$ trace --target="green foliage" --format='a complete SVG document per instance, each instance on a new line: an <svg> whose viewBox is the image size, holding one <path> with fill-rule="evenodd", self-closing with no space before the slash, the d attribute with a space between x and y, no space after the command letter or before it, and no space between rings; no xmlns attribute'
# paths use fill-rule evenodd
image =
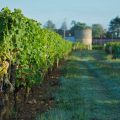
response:
<svg viewBox="0 0 120 120"><path fill-rule="evenodd" d="M104 27L103 29L102 25L98 24L93 24L92 27L92 34L93 38L100 38L104 36L105 32Z"/></svg>
<svg viewBox="0 0 120 120"><path fill-rule="evenodd" d="M111 42L107 43L105 47L105 51L109 54L112 54L113 56L113 58L120 58L120 42Z"/></svg>
<svg viewBox="0 0 120 120"><path fill-rule="evenodd" d="M72 36L74 36L75 29L76 30L82 30L87 28L91 28L85 24L87 23L85 23L77 22L73 20L71 23L72 26L70 30Z"/></svg>
<svg viewBox="0 0 120 120"><path fill-rule="evenodd" d="M42 76L47 72L49 68L53 67L57 60L65 57L71 50L72 46L71 42L68 42L62 39L63 38L56 33L48 30L49 29L44 29L40 28L40 23L32 19L25 17L19 9L14 9L14 12L10 11L8 8L4 8L0 13L0 59L3 55L4 56L14 64L16 61L18 64L18 68L16 72L17 83L18 87L21 84L27 85L31 87L34 84L41 81L43 77Z"/></svg>
<svg viewBox="0 0 120 120"><path fill-rule="evenodd" d="M44 26L44 27L53 31L57 28L56 27L54 23L50 20L48 20Z"/></svg>
<svg viewBox="0 0 120 120"><path fill-rule="evenodd" d="M74 44L73 42L73 48L71 49L76 50L87 50L88 48L88 46L86 45L84 45L79 42L75 42Z"/></svg>
<svg viewBox="0 0 120 120"><path fill-rule="evenodd" d="M100 50L104 49L104 46L102 45L93 45L92 48L94 50Z"/></svg>
<svg viewBox="0 0 120 120"><path fill-rule="evenodd" d="M116 17L110 21L109 30L110 33L112 33L112 37L115 38L120 38L120 17L116 16L118 17Z"/></svg>

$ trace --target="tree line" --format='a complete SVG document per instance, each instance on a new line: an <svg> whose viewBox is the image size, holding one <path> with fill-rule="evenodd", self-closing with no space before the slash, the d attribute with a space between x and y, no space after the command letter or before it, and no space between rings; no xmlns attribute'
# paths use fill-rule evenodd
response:
<svg viewBox="0 0 120 120"><path fill-rule="evenodd" d="M113 39L118 38L120 38L120 17L118 16L114 18L109 22L109 25L108 29L106 29L100 24L94 24L91 26L89 26L85 23L84 23L77 21L73 20L71 23L71 25L70 29L68 29L67 24L67 22L65 21L62 23L60 28L58 29L57 29L55 24L54 24L52 20L48 20L43 27L46 28L51 29L49 30L55 31L61 35L61 36L65 37L74 36L74 31L77 30L81 30L87 28L91 28L92 30L93 38L115 38Z"/></svg>

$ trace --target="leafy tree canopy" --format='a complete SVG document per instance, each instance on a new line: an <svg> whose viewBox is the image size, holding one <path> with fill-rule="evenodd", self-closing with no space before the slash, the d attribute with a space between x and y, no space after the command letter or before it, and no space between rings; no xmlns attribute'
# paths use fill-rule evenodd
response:
<svg viewBox="0 0 120 120"><path fill-rule="evenodd" d="M77 30L82 30L87 28L91 28L85 24L87 23L76 22L74 19L71 23L72 26L70 30L71 31L71 35L75 36L74 35L74 31Z"/></svg>
<svg viewBox="0 0 120 120"><path fill-rule="evenodd" d="M116 17L110 21L109 27L109 31L112 35L112 36L116 38L120 38L120 17L118 16Z"/></svg>
<svg viewBox="0 0 120 120"><path fill-rule="evenodd" d="M92 32L93 38L100 38L104 36L105 32L105 30L101 24L93 24L92 27Z"/></svg>
<svg viewBox="0 0 120 120"><path fill-rule="evenodd" d="M45 23L44 27L46 28L54 31L56 28L55 24L50 20L49 20Z"/></svg>

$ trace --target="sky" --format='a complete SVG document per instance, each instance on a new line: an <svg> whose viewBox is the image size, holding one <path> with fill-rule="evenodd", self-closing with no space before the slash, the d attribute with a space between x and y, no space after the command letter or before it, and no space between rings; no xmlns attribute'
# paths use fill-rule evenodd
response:
<svg viewBox="0 0 120 120"><path fill-rule="evenodd" d="M86 23L86 24L91 26L93 24L102 24L104 28L108 28L110 20L116 17L116 16L120 16L120 0L0 0L0 9L2 9L4 7L9 7L12 11L14 8L18 8L22 10L24 15L30 18L32 18L40 22L44 25L47 20L51 20L56 24L57 28L59 28L64 20L67 22L68 29L70 26L70 24L72 20L73 20Z"/></svg>

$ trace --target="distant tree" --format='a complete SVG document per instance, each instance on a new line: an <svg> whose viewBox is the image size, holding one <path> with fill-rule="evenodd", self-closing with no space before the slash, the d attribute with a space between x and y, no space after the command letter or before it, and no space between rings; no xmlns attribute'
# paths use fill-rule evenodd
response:
<svg viewBox="0 0 120 120"><path fill-rule="evenodd" d="M62 31L63 30L67 30L67 25L66 21L64 21L61 26Z"/></svg>
<svg viewBox="0 0 120 120"><path fill-rule="evenodd" d="M80 30L85 29L87 27L86 23L77 22L73 21L75 22L72 21L71 25L72 23L73 25L71 29Z"/></svg>
<svg viewBox="0 0 120 120"><path fill-rule="evenodd" d="M62 28L58 29L57 30L56 32L60 35L63 36L63 30L60 29Z"/></svg>
<svg viewBox="0 0 120 120"><path fill-rule="evenodd" d="M112 35L108 30L105 34L106 38L112 38Z"/></svg>
<svg viewBox="0 0 120 120"><path fill-rule="evenodd" d="M63 31L63 35L62 35L65 39L67 28L67 24L65 20L64 21L62 24L60 29Z"/></svg>
<svg viewBox="0 0 120 120"><path fill-rule="evenodd" d="M101 24L93 24L92 27L92 34L93 38L99 38L104 37L105 33L105 30Z"/></svg>
<svg viewBox="0 0 120 120"><path fill-rule="evenodd" d="M74 26L76 25L76 21L74 20L72 20L71 25Z"/></svg>
<svg viewBox="0 0 120 120"><path fill-rule="evenodd" d="M50 20L49 20L45 23L44 28L46 28L51 30L55 30L56 28L55 24Z"/></svg>
<svg viewBox="0 0 120 120"><path fill-rule="evenodd" d="M91 28L85 24L87 23L85 23L77 22L73 20L71 23L72 26L70 30L72 36L74 36L74 31L77 30L82 30L86 28Z"/></svg>
<svg viewBox="0 0 120 120"><path fill-rule="evenodd" d="M109 31L112 35L112 37L116 38L120 38L120 17L116 16L118 17L116 17L110 21L109 27Z"/></svg>

